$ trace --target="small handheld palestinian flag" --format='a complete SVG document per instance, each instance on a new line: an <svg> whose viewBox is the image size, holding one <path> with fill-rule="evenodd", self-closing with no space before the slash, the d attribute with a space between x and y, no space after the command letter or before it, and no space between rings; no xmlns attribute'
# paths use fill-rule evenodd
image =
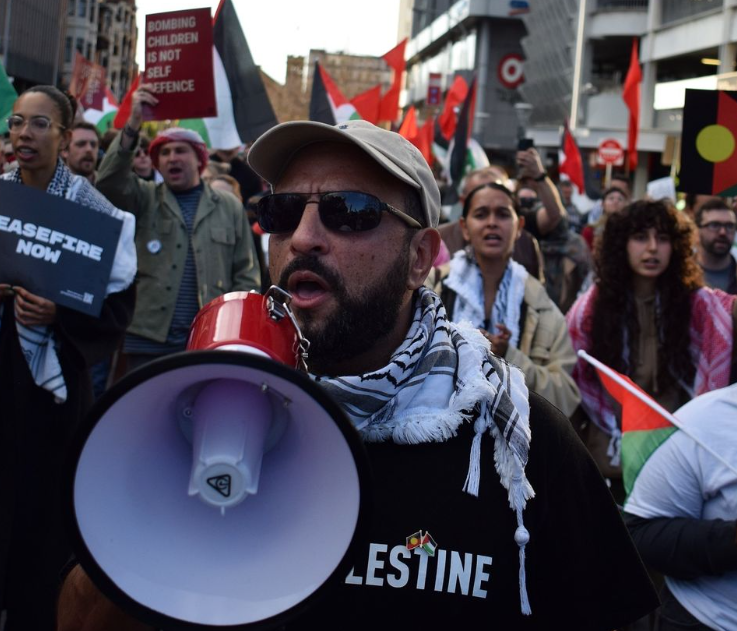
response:
<svg viewBox="0 0 737 631"><path fill-rule="evenodd" d="M732 465L684 428L677 418L660 405L648 395L628 377L614 370L591 356L583 350L578 350L578 356L593 365L603 385L609 393L622 407L621 429L622 433L621 454L623 479L626 495L630 494L637 477L648 459L665 440L677 430L681 431L723 464L730 470L737 473Z"/></svg>
<svg viewBox="0 0 737 631"><path fill-rule="evenodd" d="M432 537L429 532L425 532L423 537L421 546L424 551L430 556L434 556L437 548L437 544Z"/></svg>

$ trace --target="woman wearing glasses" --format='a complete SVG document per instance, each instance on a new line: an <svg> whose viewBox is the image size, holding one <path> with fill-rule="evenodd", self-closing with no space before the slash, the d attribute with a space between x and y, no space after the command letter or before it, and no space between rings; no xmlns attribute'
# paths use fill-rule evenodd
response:
<svg viewBox="0 0 737 631"><path fill-rule="evenodd" d="M518 215L512 194L503 185L491 183L474 188L466 198L460 223L464 238L469 244L466 249L457 252L443 273L447 275L436 288L444 303L452 322L469 321L483 332L490 341L494 352L522 369L529 388L547 399L567 415L571 415L579 404L580 396L570 373L576 360L563 315L547 294L543 286L520 265L510 258L524 224L524 219Z"/></svg>
<svg viewBox="0 0 737 631"><path fill-rule="evenodd" d="M135 295L132 283L136 269L133 217L114 207L82 177L72 175L59 156L70 140L74 106L68 97L52 86L34 86L17 99L7 123L18 167L3 175L2 180L44 191L119 218L123 226L100 318L87 316L54 303L19 286L0 285L0 512L0 609L7 610L6 631L22 629L53 630L54 609L59 573L69 555L61 521L60 477L67 443L91 400L91 386L88 367L113 352L131 318Z"/></svg>
<svg viewBox="0 0 737 631"><path fill-rule="evenodd" d="M574 347L585 351L631 379L669 411L674 411L695 396L730 384L736 297L704 287L701 271L694 256L694 229L690 221L665 202L638 201L609 217L596 248L596 282L576 302L566 316ZM605 394L593 370L583 360L579 360L573 374L581 391L583 408L591 421L587 431L589 446L603 473L614 480L615 496L622 493L619 460L620 426L609 398Z"/></svg>

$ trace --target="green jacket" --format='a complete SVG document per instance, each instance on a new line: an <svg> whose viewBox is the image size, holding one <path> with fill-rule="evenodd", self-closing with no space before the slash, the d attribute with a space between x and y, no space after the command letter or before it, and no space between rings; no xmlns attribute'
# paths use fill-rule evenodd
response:
<svg viewBox="0 0 737 631"><path fill-rule="evenodd" d="M187 255L188 232L176 198L164 183L157 184L140 179L132 171L133 151L120 148L120 134L112 143L100 166L96 186L113 204L134 214L136 218L136 242L138 258L137 299L133 320L128 332L160 342L165 342L170 326ZM251 231L244 208L238 199L231 195L217 193L206 184L194 220L192 240L198 283L198 298L201 307L222 294L234 291L260 290L260 271Z"/></svg>

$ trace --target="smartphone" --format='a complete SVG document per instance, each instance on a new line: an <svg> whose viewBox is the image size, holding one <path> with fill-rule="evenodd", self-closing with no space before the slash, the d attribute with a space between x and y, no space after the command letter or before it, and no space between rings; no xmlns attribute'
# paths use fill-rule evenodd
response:
<svg viewBox="0 0 737 631"><path fill-rule="evenodd" d="M517 147L519 151L524 151L533 147L534 147L533 139L529 138L520 138L518 142L518 147Z"/></svg>

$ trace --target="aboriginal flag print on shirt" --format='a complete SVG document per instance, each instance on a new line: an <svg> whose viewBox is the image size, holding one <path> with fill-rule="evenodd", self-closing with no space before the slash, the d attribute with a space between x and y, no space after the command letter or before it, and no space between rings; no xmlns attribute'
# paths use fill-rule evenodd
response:
<svg viewBox="0 0 737 631"><path fill-rule="evenodd" d="M737 92L687 89L685 99L682 140L682 154L679 190L691 193L730 196L737 194Z"/></svg>

